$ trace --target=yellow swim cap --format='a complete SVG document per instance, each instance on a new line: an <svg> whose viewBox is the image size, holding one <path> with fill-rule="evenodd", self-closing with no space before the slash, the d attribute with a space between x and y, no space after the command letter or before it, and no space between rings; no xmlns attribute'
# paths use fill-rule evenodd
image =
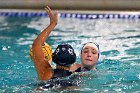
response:
<svg viewBox="0 0 140 93"><path fill-rule="evenodd" d="M44 53L46 60L50 60L52 57L52 49L47 43L43 43L45 44L42 46L42 49ZM33 58L32 47L30 47L29 54L30 57L33 61Z"/></svg>

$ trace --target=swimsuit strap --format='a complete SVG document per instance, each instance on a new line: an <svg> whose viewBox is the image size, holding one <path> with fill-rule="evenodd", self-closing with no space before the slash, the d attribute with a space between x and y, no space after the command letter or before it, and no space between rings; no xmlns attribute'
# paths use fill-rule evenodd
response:
<svg viewBox="0 0 140 93"><path fill-rule="evenodd" d="M79 67L79 68L74 71L76 72L81 72L81 67Z"/></svg>
<svg viewBox="0 0 140 93"><path fill-rule="evenodd" d="M86 67L82 67L84 68L81 68L81 72L90 71L90 69Z"/></svg>
<svg viewBox="0 0 140 93"><path fill-rule="evenodd" d="M59 69L70 70L70 67L62 66L57 65L56 68L57 69Z"/></svg>

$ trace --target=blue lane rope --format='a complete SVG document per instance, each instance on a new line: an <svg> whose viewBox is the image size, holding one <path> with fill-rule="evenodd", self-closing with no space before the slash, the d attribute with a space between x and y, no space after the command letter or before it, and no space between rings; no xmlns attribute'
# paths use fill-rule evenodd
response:
<svg viewBox="0 0 140 93"><path fill-rule="evenodd" d="M87 19L140 19L140 14L108 14L104 13L103 15L103 13L97 14L93 13L95 14L87 14L73 13L60 13L60 17L63 18L72 18ZM47 17L48 16L47 13L43 12L0 12L0 16L4 16L17 17Z"/></svg>

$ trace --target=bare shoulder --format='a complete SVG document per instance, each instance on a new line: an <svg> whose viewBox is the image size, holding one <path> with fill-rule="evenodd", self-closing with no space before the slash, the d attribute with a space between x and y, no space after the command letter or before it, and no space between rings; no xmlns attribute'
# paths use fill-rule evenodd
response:
<svg viewBox="0 0 140 93"><path fill-rule="evenodd" d="M81 67L81 64L75 63L71 65L70 70L72 72L73 72L80 67Z"/></svg>

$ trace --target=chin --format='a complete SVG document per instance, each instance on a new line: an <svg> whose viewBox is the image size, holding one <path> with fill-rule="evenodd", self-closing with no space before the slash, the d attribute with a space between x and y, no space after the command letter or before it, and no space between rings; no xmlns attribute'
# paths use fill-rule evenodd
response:
<svg viewBox="0 0 140 93"><path fill-rule="evenodd" d="M95 65L93 64L84 64L84 66L89 67L91 67Z"/></svg>

